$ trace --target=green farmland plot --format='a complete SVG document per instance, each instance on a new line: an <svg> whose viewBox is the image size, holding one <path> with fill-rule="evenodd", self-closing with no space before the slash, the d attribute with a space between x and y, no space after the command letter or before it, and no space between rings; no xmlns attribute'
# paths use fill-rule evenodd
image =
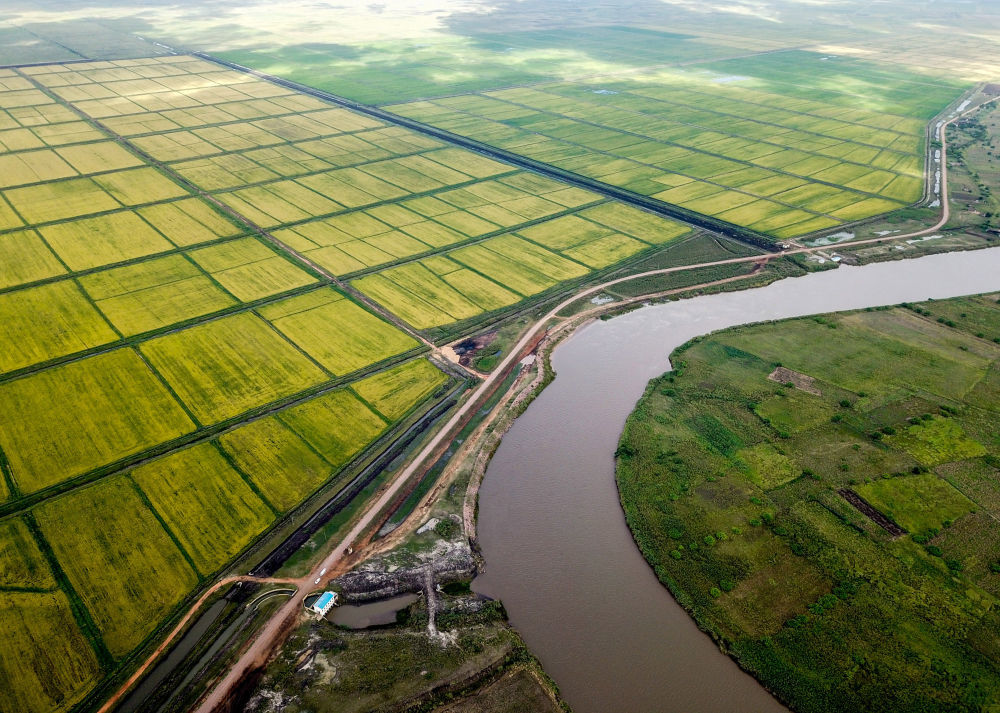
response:
<svg viewBox="0 0 1000 713"><path fill-rule="evenodd" d="M6 406L0 413L0 444L10 463L13 478L22 492L32 492L192 431L194 426L179 405L138 355L130 349L119 349L0 384L0 397Z"/></svg>
<svg viewBox="0 0 1000 713"><path fill-rule="evenodd" d="M109 651L116 658L126 654L153 630L157 624L197 583L197 576L177 546L142 499L132 482L123 477L116 477L49 501L34 512L41 529L73 587L91 614Z"/></svg>
<svg viewBox="0 0 1000 713"><path fill-rule="evenodd" d="M116 341L118 337L73 281L65 280L36 287L0 294L0 318L5 326L0 336L0 373L11 371L61 356Z"/></svg>
<svg viewBox="0 0 1000 713"><path fill-rule="evenodd" d="M237 304L236 300L221 289L195 265L179 254L95 273L81 277L78 281L97 307L124 336L139 334L215 312Z"/></svg>
<svg viewBox="0 0 1000 713"><path fill-rule="evenodd" d="M869 76L873 66L858 62L837 62L837 74L851 91L832 88L813 53L787 52L744 59L681 70L665 70L624 80L601 78L539 85L392 105L392 111L604 182L778 237L800 234L819 225L816 218L845 222L893 210L921 198L925 122L957 97L963 86L945 81L934 81L893 70L893 87L880 85ZM808 184L840 188L859 208L839 213L825 213L822 205L805 206L788 221L764 220L772 205L758 202L756 213L739 212L737 206ZM747 182L736 177L745 170L758 170L756 180ZM802 60L801 69L789 61L792 56ZM841 109L831 116L831 103Z"/></svg>
<svg viewBox="0 0 1000 713"><path fill-rule="evenodd" d="M281 512L289 510L326 481L335 469L300 437L283 424L277 417L272 416L257 420L227 433L220 438L221 445L243 473L251 480L268 502Z"/></svg>
<svg viewBox="0 0 1000 713"><path fill-rule="evenodd" d="M281 421L304 440L334 467L342 466L384 431L387 425L383 419L368 408L350 391L339 389L283 411L279 416ZM331 428L329 424L336 424L336 428Z"/></svg>
<svg viewBox="0 0 1000 713"><path fill-rule="evenodd" d="M275 515L212 444L202 444L175 453L132 471L132 478L144 492L151 505L187 553L201 575L210 574L237 554L257 535L266 529Z"/></svg>
<svg viewBox="0 0 1000 713"><path fill-rule="evenodd" d="M361 380L352 385L353 390L382 415L391 420L395 420L403 415L415 404L421 401L438 387L447 381L446 375L425 359L416 359Z"/></svg>
<svg viewBox="0 0 1000 713"><path fill-rule="evenodd" d="M100 669L93 651L76 626L67 597L62 591L46 592L18 591L0 591L0 629L3 633L4 655L0 662L0 680L4 693L3 711L31 713L47 713L67 710L82 698L100 678Z"/></svg>
<svg viewBox="0 0 1000 713"><path fill-rule="evenodd" d="M0 264L0 289L10 287L56 276L64 273L66 269L56 256L44 243L34 230L25 230L0 235L0 252L5 258Z"/></svg>
<svg viewBox="0 0 1000 713"><path fill-rule="evenodd" d="M262 320L248 312L212 321L146 342L141 347L141 351L202 424L216 423L320 384L327 378L320 368L284 339Z"/></svg>
<svg viewBox="0 0 1000 713"><path fill-rule="evenodd" d="M821 712L878 708L891 698L897 710L962 708L971 697L985 710L1000 700L996 674L1000 651L994 613L997 589L995 520L1000 497L995 399L982 408L975 391L996 373L1000 347L975 335L1000 333L1000 308L996 294L857 312L825 315L727 329L682 346L671 359L683 368L653 380L626 426L618 452L617 478L628 522L645 557L703 628L719 638L729 653L795 710ZM962 676L940 679L923 664L930 659ZM864 686L857 686L857 660L869 661ZM906 623L886 630L886 621Z"/></svg>
<svg viewBox="0 0 1000 713"><path fill-rule="evenodd" d="M655 245L662 245L690 233L689 227L616 203L604 203L581 210L578 214L560 217L522 229L516 234L504 234L397 267L391 267L353 281L355 287L418 329L437 327L510 306L554 287L561 282L578 279L592 272L620 262Z"/></svg>
<svg viewBox="0 0 1000 713"><path fill-rule="evenodd" d="M293 298L260 309L259 313L273 324L286 337L336 375L347 374L418 346L417 341L352 301L345 298L332 290L328 290L329 301L318 305L314 294ZM283 315L269 318L269 314Z"/></svg>

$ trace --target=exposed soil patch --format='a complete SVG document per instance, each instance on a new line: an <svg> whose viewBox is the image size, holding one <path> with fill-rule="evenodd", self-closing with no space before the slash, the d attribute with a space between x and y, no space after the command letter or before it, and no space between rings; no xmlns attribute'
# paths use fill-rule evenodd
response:
<svg viewBox="0 0 1000 713"><path fill-rule="evenodd" d="M815 385L815 379L807 375L782 367L777 367L767 378L771 380L782 384L791 383L798 389L818 396L823 394Z"/></svg>
<svg viewBox="0 0 1000 713"><path fill-rule="evenodd" d="M907 531L889 518L854 491L845 487L837 492L860 512L888 532L894 537L898 537L906 533Z"/></svg>
<svg viewBox="0 0 1000 713"><path fill-rule="evenodd" d="M469 338L457 344L452 348L454 352L459 358L459 363L464 366L470 366L475 358L481 355L482 351L496 340L498 333L496 330Z"/></svg>

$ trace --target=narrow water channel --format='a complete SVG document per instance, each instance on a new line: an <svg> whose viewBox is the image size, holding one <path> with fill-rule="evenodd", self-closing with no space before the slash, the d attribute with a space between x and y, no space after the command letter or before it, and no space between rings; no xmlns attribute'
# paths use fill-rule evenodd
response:
<svg viewBox="0 0 1000 713"><path fill-rule="evenodd" d="M557 348L552 361L558 377L513 425L491 461L480 495L479 532L487 569L474 583L474 590L503 600L514 625L558 685L575 713L767 713L786 710L717 648L697 627L658 581L639 552L625 524L615 484L613 455L625 420L650 379L668 370L670 351L694 336L749 322L1000 290L1000 248L839 269L784 281L760 289L704 297L645 308L606 322L593 322Z"/></svg>

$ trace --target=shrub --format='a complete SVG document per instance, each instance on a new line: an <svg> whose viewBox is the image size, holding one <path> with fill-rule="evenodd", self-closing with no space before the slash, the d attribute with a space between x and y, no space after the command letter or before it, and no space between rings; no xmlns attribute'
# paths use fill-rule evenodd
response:
<svg viewBox="0 0 1000 713"><path fill-rule="evenodd" d="M709 591L709 594L714 598L718 598L722 593L720 589L716 587L712 587Z"/></svg>
<svg viewBox="0 0 1000 713"><path fill-rule="evenodd" d="M452 538L458 530L458 524L450 518L441 518L439 522L435 524L434 529L438 535L447 540Z"/></svg>

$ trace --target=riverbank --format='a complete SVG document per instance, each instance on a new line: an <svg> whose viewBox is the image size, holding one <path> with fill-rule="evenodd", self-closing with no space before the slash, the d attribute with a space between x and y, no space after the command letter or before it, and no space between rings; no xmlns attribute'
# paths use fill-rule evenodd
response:
<svg viewBox="0 0 1000 713"><path fill-rule="evenodd" d="M489 568L475 583L476 590L503 599L514 623L576 710L617 711L625 700L632 709L654 709L668 692L679 711L782 710L773 699L760 698L760 687L726 660L665 591L636 549L622 518L611 459L623 423L649 378L664 371L669 351L689 338L732 324L820 311L834 305L845 308L953 294L996 283L997 252L961 253L860 268L842 268L738 294L722 294L638 310L610 321L593 321L553 354L553 368L560 374L515 423L494 456L480 496L479 540ZM708 677L716 682L709 691L696 683Z"/></svg>
<svg viewBox="0 0 1000 713"><path fill-rule="evenodd" d="M988 709L1000 700L1000 641L993 609L1000 601L1000 508L1000 452L997 369L1000 364L1000 302L995 295L834 314L726 330L692 340L671 353L674 370L651 382L628 420L617 453L617 480L628 523L639 547L661 581L726 652L796 710L820 713L845 710L944 711Z"/></svg>

